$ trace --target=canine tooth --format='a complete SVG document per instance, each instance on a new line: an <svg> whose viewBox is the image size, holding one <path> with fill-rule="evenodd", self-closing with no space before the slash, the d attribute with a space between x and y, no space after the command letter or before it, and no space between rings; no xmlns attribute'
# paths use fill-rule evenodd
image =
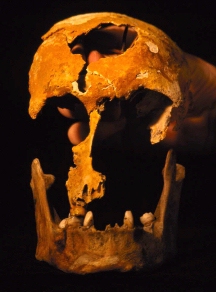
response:
<svg viewBox="0 0 216 292"><path fill-rule="evenodd" d="M59 223L59 227L62 229L64 229L66 227L67 219L66 217L65 219L64 219Z"/></svg>
<svg viewBox="0 0 216 292"><path fill-rule="evenodd" d="M141 223L144 225L143 228L146 232L153 233L153 225L156 219L154 215L150 212L148 213L144 213L140 218Z"/></svg>
<svg viewBox="0 0 216 292"><path fill-rule="evenodd" d="M133 216L131 211L126 211L124 216L123 225L124 227L131 228L131 229L134 228L134 221Z"/></svg>
<svg viewBox="0 0 216 292"><path fill-rule="evenodd" d="M88 211L85 216L83 224L84 227L90 227L95 224L94 223L93 215L92 211Z"/></svg>

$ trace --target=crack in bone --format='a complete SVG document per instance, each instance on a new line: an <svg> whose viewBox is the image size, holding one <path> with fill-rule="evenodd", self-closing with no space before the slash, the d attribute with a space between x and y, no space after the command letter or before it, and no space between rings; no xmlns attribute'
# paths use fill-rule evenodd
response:
<svg viewBox="0 0 216 292"><path fill-rule="evenodd" d="M107 78L101 74L96 71L92 71L88 70L88 66L87 68L87 73L86 77L88 77L88 75L93 75L98 76L104 79L108 84L107 86L103 88L103 90L108 89L106 88L112 87L115 93L116 93L116 88L113 84L112 81Z"/></svg>

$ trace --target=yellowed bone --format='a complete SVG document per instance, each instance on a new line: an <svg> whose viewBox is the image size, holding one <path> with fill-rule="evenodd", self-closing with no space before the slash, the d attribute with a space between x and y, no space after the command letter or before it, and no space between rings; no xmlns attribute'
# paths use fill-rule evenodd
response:
<svg viewBox="0 0 216 292"><path fill-rule="evenodd" d="M185 55L167 35L153 26L133 18L116 13L104 12L75 16L55 24L43 38L43 42L35 55L29 74L29 88L31 95L29 113L32 118L36 118L38 113L49 98L56 97L60 98L66 94L71 94L82 102L90 116L90 132L86 139L78 145L72 148L75 166L70 168L68 176L67 187L70 205L70 218L61 220L47 198L47 190L54 180L54 176L44 174L41 168L39 160L35 159L32 164L32 176L31 185L34 197L36 223L38 239L36 255L37 260L43 260L66 272L72 272L81 274L113 270L127 271L131 269L151 268L155 267L173 256L176 250L176 244L175 239L181 186L184 176L184 168L176 163L174 153L169 150L163 172L164 185L162 194L153 217L154 221L146 229L146 221L143 228L134 227L132 213L127 210L122 227L108 225L105 230L96 230L93 225L93 213L86 213L86 204L104 195L104 188L105 176L93 169L91 153L93 141L100 117L98 110L98 103L105 99L123 98L127 100L142 89L147 89L166 96L170 102L161 116L150 125L151 135L151 143L157 143L165 137L171 116L178 126L186 115L189 107L192 103L190 89L191 70L187 62ZM121 54L108 56L95 62L87 63L81 54L75 54L70 49L74 41L82 37L88 37L95 30L104 30L103 24L111 24L120 34L122 26L127 26L129 31L136 37L129 47ZM145 103L140 105L141 113L150 111L157 107L157 99L154 103L154 96L149 97L150 105L145 94ZM86 70L84 78L85 88L79 88L79 82L84 68Z"/></svg>
<svg viewBox="0 0 216 292"><path fill-rule="evenodd" d="M36 254L36 258L47 262L57 267L63 271L77 273L81 274L113 270L127 271L133 269L150 268L155 267L161 264L166 260L172 258L176 252L176 245L175 236L177 228L178 207L179 203L181 184L184 177L184 167L175 163L175 156L173 151L169 151L166 160L163 172L164 186L158 205L154 214L155 219L150 232L139 227L134 228L130 226L125 227L125 223L121 228L116 224L114 227L108 226L102 231L96 230L93 225L93 213L88 213L82 225L82 217L73 217L64 219L61 221L51 204L49 204L47 196L47 189L54 180L54 176L44 174L38 159L34 159L32 163L32 176L31 185L34 197L36 225L38 238ZM126 211L126 217L131 221L132 212Z"/></svg>
<svg viewBox="0 0 216 292"><path fill-rule="evenodd" d="M91 202L93 199L100 198L104 195L104 188L105 176L92 168L92 159L91 155L92 145L93 140L98 123L100 119L100 115L96 109L90 115L90 132L86 139L79 144L73 147L72 150L74 154L74 162L76 166L70 168L68 175L68 179L66 185L68 192L69 201L71 205L75 203L78 199L82 199L87 203Z"/></svg>

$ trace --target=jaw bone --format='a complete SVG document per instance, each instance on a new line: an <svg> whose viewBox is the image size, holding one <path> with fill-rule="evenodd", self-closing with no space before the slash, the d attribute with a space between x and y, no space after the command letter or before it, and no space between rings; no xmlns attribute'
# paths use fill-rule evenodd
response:
<svg viewBox="0 0 216 292"><path fill-rule="evenodd" d="M72 17L58 23L43 37L44 41L35 55L29 74L29 88L31 95L29 110L30 115L34 120L48 98L56 97L60 98L66 94L70 94L79 99L84 105L90 117L90 133L85 140L73 148L75 167L70 168L67 185L70 207L70 216L61 221L57 213L48 203L46 191L55 179L52 175L43 174L39 160L35 159L32 164L32 176L31 185L34 195L36 220L38 240L36 258L47 262L66 272L73 272L82 274L117 269L123 271L127 271L131 269L149 268L159 265L175 253L175 237L180 193L182 181L184 177L184 167L175 163L175 157L172 151L168 152L165 166L163 171L164 185L161 197L153 215L143 215L140 219L144 227L134 227L132 212L127 209L123 221L123 226L107 226L103 231L95 230L93 219L94 214L86 212L91 201L103 197L105 176L92 168L92 140L100 118L98 112L102 100L107 98L111 101L115 98L124 98L128 100L135 91L142 89L152 90L169 98L171 102L167 104L162 114L150 126L152 144L159 142L165 137L167 129L172 113L178 126L186 114L188 109L190 74L184 54L164 33L151 25L126 16L113 13L94 13ZM71 51L70 47L81 35L88 39L95 31L100 31L103 25L113 25L119 32L123 26L127 25L129 32L134 32L136 36L133 43L121 54L117 56L113 55L87 65L85 76L86 88L79 88L80 77L86 62L82 56ZM141 115L145 115L146 107L146 96L144 101L140 103L139 111Z"/></svg>
<svg viewBox="0 0 216 292"><path fill-rule="evenodd" d="M45 261L53 265L66 272L72 272L81 274L97 272L116 269L122 271L127 271L132 269L151 268L159 265L174 255L176 251L176 244L175 244L179 203L182 182L185 174L184 167L175 163L175 156L172 150L168 152L163 172L163 176L164 184L161 196L154 214L155 219L150 229L145 227L145 222L143 228L137 227L133 228L133 224L127 224L134 220L130 211L126 211L123 226L116 225L113 227L107 226L106 230L100 231L95 229L93 225L93 214L88 212L85 217L83 225L65 224L65 226L59 226L60 220L55 210L48 202L46 192L49 187L54 180L54 176L44 174L37 158L32 162L32 176L31 185L35 202L35 212L38 241L36 253L37 260ZM141 217L146 217L145 214Z"/></svg>

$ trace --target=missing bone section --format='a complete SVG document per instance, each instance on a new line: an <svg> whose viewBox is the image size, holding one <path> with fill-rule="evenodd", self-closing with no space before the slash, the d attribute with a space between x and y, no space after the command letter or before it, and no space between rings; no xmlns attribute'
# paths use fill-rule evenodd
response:
<svg viewBox="0 0 216 292"><path fill-rule="evenodd" d="M86 62L79 74L79 77L77 81L79 90L84 93L86 89L86 84L85 79L87 72L87 68L90 63L95 62L103 58L114 56L117 56L124 53L133 43L137 36L136 32L133 28L128 25L117 26L108 24L101 24L100 27L93 29L89 33L80 35L71 43L69 45L72 53L81 55L84 61Z"/></svg>

